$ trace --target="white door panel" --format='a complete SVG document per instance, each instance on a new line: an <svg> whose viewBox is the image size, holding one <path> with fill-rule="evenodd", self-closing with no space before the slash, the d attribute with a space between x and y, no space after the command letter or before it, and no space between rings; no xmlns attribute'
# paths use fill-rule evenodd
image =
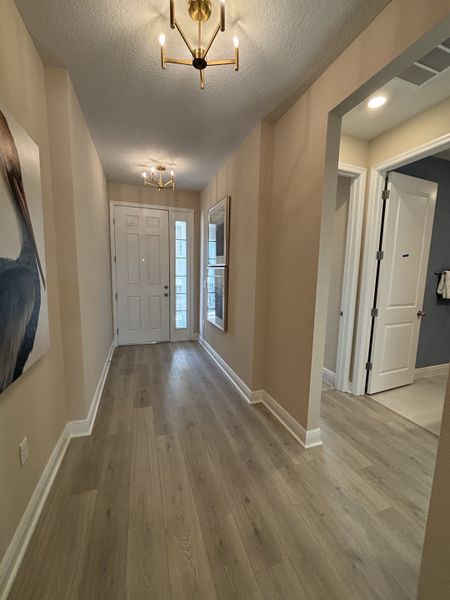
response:
<svg viewBox="0 0 450 600"><path fill-rule="evenodd" d="M115 206L115 237L117 284L118 341L119 345L152 343L170 340L169 262L169 223L168 210Z"/></svg>
<svg viewBox="0 0 450 600"><path fill-rule="evenodd" d="M381 262L379 272L377 302L378 315L375 319L373 334L371 356L372 368L369 372L367 391L373 393L408 384L413 383L421 319L418 314L422 309L438 184L393 172L389 177L389 198L386 202L382 247L385 256Z"/></svg>

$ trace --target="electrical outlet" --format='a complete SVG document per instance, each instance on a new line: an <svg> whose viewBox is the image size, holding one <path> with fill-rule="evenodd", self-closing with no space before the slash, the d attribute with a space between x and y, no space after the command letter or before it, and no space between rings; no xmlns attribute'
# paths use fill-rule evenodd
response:
<svg viewBox="0 0 450 600"><path fill-rule="evenodd" d="M29 454L28 439L26 436L19 445L19 452L20 466L23 467L27 459Z"/></svg>

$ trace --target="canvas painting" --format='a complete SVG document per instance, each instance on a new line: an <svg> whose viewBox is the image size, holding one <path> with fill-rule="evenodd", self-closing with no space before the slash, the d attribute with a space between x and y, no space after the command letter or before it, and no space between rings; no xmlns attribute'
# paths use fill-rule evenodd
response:
<svg viewBox="0 0 450 600"><path fill-rule="evenodd" d="M208 295L207 296L207 320L225 333L227 329L227 267L208 267L207 284Z"/></svg>
<svg viewBox="0 0 450 600"><path fill-rule="evenodd" d="M6 389L49 349L47 286L45 263L44 238L39 151L38 146L14 118L0 107L0 394Z"/></svg>
<svg viewBox="0 0 450 600"><path fill-rule="evenodd" d="M208 265L212 265L223 266L228 265L228 249L229 227L229 210L230 200L228 196L221 200L208 211Z"/></svg>

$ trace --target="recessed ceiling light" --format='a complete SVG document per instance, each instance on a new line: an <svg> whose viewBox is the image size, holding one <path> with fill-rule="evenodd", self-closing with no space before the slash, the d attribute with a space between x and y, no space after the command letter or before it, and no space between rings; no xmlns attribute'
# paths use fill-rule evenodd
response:
<svg viewBox="0 0 450 600"><path fill-rule="evenodd" d="M376 109L382 107L387 101L387 100L386 96L381 95L371 98L368 102L368 107L372 109Z"/></svg>

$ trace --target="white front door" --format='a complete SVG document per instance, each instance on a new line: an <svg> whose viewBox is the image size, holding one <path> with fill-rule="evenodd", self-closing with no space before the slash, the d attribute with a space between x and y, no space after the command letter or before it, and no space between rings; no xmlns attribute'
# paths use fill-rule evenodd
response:
<svg viewBox="0 0 450 600"><path fill-rule="evenodd" d="M378 313L374 320L371 354L371 369L368 373L368 383L367 390L369 394L408 384L413 383L420 327L422 317L422 310L437 191L438 185L435 183L392 172L389 176L388 189L390 193L386 203L381 249L384 254L379 266L378 285L376 306Z"/></svg>
<svg viewBox="0 0 450 600"><path fill-rule="evenodd" d="M117 286L118 345L145 344L170 340L169 255L169 226L168 211L136 207L115 206L115 239Z"/></svg>

